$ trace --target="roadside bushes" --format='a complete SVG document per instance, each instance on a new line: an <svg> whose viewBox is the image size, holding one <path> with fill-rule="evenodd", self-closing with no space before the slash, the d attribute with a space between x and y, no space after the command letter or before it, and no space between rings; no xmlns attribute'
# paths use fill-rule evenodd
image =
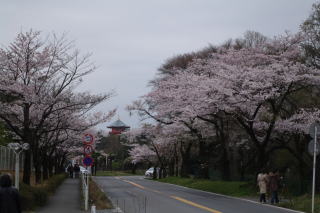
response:
<svg viewBox="0 0 320 213"><path fill-rule="evenodd" d="M30 186L25 184L21 184L20 188L20 192L22 205L22 209L25 210L33 210L38 207L44 206L47 203L49 196L53 194L55 190L59 187L61 183L65 180L66 176L65 174L58 174L60 175L55 175L53 176L42 184L40 185L34 186Z"/></svg>

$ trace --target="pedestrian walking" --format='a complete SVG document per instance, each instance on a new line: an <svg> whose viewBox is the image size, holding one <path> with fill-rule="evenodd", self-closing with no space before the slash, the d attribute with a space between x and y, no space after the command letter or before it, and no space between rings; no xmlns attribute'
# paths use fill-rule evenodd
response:
<svg viewBox="0 0 320 213"><path fill-rule="evenodd" d="M21 213L21 206L19 193L17 189L12 186L12 181L10 175L6 174L5 174L0 177L0 212L3 213Z"/></svg>
<svg viewBox="0 0 320 213"><path fill-rule="evenodd" d="M72 164L71 163L68 167L67 171L69 172L69 177L72 178L73 178L74 168Z"/></svg>
<svg viewBox="0 0 320 213"><path fill-rule="evenodd" d="M266 203L266 196L267 190L268 178L266 172L262 171L262 172L258 174L257 179L257 184L259 188L260 196L260 203Z"/></svg>
<svg viewBox="0 0 320 213"><path fill-rule="evenodd" d="M74 167L75 178L79 178L80 168L78 164L75 164Z"/></svg>
<svg viewBox="0 0 320 213"><path fill-rule="evenodd" d="M271 196L271 201L270 199L271 204L278 204L279 202L278 194L279 186L279 178L280 180L279 174L277 170L273 171L275 172L270 172L269 175L269 185Z"/></svg>

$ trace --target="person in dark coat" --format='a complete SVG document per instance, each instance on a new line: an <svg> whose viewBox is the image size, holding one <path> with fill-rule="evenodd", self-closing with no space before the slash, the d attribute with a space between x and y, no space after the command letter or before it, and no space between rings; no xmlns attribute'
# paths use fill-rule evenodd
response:
<svg viewBox="0 0 320 213"><path fill-rule="evenodd" d="M21 206L19 193L17 189L12 186L12 182L11 177L7 174L5 174L0 177L0 212L3 213L21 213Z"/></svg>
<svg viewBox="0 0 320 213"><path fill-rule="evenodd" d="M75 164L74 167L75 178L79 178L80 168L78 164Z"/></svg>
<svg viewBox="0 0 320 213"><path fill-rule="evenodd" d="M68 167L67 171L69 172L69 177L72 178L73 178L73 176L74 168L72 164L71 163Z"/></svg>
<svg viewBox="0 0 320 213"><path fill-rule="evenodd" d="M269 177L269 187L271 195L271 204L278 204L279 202L278 194L279 184L279 174L277 170L273 171L275 172L270 172Z"/></svg>

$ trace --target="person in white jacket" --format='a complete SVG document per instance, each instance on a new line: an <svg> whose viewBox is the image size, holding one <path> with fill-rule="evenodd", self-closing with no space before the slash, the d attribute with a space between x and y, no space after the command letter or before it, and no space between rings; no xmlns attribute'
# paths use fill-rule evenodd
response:
<svg viewBox="0 0 320 213"><path fill-rule="evenodd" d="M268 182L268 174L267 176L266 172L262 172L258 174L257 179L257 184L259 188L260 194L260 202L262 203L266 203L267 184Z"/></svg>

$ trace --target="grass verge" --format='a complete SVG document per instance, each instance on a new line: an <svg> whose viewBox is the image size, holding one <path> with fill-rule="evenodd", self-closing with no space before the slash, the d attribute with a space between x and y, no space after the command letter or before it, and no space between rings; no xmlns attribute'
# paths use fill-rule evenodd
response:
<svg viewBox="0 0 320 213"><path fill-rule="evenodd" d="M247 182L233 181L215 181L203 179L182 178L178 177L166 177L168 178L160 179L157 181L162 182L174 184L187 187L190 188L197 189L210 192L226 195L238 197L250 197L257 196L257 192L256 188L252 184Z"/></svg>
<svg viewBox="0 0 320 213"><path fill-rule="evenodd" d="M309 195L301 195L303 196L294 197L291 202L280 203L280 206L285 208L289 208L295 210L311 213L311 207L312 203L311 196ZM315 207L314 212L320 212L320 196L316 194L315 199Z"/></svg>
<svg viewBox="0 0 320 213"><path fill-rule="evenodd" d="M93 205L94 203L95 205L97 210L110 209L113 207L111 202L105 194L100 188L95 181L90 178L89 187L89 199Z"/></svg>

